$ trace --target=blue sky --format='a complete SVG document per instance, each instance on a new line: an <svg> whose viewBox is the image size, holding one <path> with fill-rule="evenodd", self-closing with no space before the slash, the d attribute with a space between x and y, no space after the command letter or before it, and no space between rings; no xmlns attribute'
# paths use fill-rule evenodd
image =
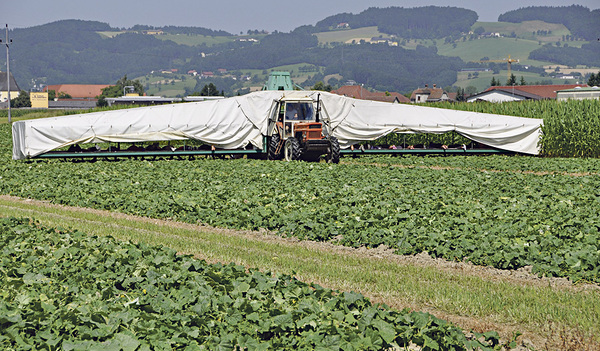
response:
<svg viewBox="0 0 600 351"><path fill-rule="evenodd" d="M529 6L561 6L577 4L593 9L600 8L600 0L586 0L567 2L559 0L534 1L524 0L509 0L497 1L475 0L418 1L406 0L375 0L371 1L357 0L315 0L293 1L271 0L247 0L243 1L225 0L216 1L194 0L170 0L166 1L150 0L139 1L127 0L105 0L96 2L81 0L23 0L7 2L0 5L0 26L8 24L10 28L35 26L63 19L95 20L107 23L114 27L130 27L136 24L160 26L167 25L194 26L226 31L235 34L252 29L287 32L301 25L312 24L328 16L344 12L359 13L370 7L382 7L397 6L410 8L429 5L462 7L473 10L479 14L479 21L497 22L498 15L507 11Z"/></svg>

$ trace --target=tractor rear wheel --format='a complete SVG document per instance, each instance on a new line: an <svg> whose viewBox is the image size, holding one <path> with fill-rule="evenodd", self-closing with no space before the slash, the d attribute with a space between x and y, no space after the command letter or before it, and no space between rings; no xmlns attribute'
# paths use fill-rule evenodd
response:
<svg viewBox="0 0 600 351"><path fill-rule="evenodd" d="M327 161L330 163L339 163L340 157L340 148L338 139L335 137L331 136L330 138L329 136L330 146L330 151L328 155L327 156Z"/></svg>
<svg viewBox="0 0 600 351"><path fill-rule="evenodd" d="M281 141L279 134L273 134L270 138L269 140L267 154L267 159L270 160L277 160L281 159L282 155L281 149L279 145Z"/></svg>
<svg viewBox="0 0 600 351"><path fill-rule="evenodd" d="M286 140L284 148L284 154L285 160L289 162L289 161L298 160L301 158L301 150L299 141L295 138L291 137Z"/></svg>

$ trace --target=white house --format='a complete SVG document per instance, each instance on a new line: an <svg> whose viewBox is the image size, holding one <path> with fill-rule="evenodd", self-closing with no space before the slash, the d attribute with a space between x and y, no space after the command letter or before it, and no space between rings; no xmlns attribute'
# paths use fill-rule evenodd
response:
<svg viewBox="0 0 600 351"><path fill-rule="evenodd" d="M7 86L7 72L0 72L0 102L6 102L9 96ZM10 98L11 100L19 96L20 89L14 77L11 72L10 77Z"/></svg>

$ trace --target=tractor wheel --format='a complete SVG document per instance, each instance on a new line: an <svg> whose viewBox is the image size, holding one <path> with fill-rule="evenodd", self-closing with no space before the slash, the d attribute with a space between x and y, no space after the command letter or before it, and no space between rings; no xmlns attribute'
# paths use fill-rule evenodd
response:
<svg viewBox="0 0 600 351"><path fill-rule="evenodd" d="M284 148L284 156L286 161L288 161L299 160L301 156L301 151L299 142L296 138L292 137L291 137L286 140Z"/></svg>
<svg viewBox="0 0 600 351"><path fill-rule="evenodd" d="M274 134L270 137L269 141L267 153L267 159L270 160L277 160L281 159L282 154L281 152L281 148L278 152L279 145L281 140L279 134Z"/></svg>
<svg viewBox="0 0 600 351"><path fill-rule="evenodd" d="M330 163L339 163L340 157L340 148L338 139L335 137L331 136L329 139L330 143L330 151L326 160Z"/></svg>

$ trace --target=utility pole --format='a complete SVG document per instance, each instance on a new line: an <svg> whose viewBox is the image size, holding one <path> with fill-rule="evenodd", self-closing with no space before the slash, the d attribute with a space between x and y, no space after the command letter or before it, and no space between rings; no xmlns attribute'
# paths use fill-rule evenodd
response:
<svg viewBox="0 0 600 351"><path fill-rule="evenodd" d="M6 24L6 38L4 42L6 46L6 53L7 57L6 61L7 73L7 84L8 106L8 122L10 125L11 121L11 108L10 87L10 76L9 55L9 44L12 43L12 39L9 39L8 35L9 31L8 28L8 24ZM2 39L0 39L0 43L3 43Z"/></svg>

